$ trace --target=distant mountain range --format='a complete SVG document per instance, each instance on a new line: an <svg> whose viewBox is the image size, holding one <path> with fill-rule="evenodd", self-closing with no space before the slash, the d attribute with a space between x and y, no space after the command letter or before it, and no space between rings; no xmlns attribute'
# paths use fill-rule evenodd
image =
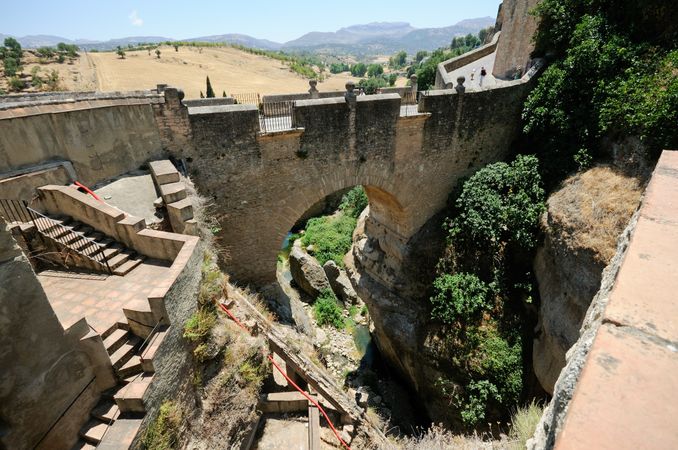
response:
<svg viewBox="0 0 678 450"><path fill-rule="evenodd" d="M139 36L100 41L81 39L72 40L57 36L43 35L33 35L16 38L24 48L36 48L42 46L54 46L60 42L77 45L86 50L112 50L118 46L122 46L180 40L184 41L221 42L268 50L307 51L325 53L388 54L403 50L411 53L421 50L430 50L449 45L453 37L470 33L476 33L481 29L494 24L495 18L487 17L463 20L454 25L440 28L415 28L405 22L377 22L346 27L334 32L311 32L285 43L279 43L242 34L225 34L182 39L157 36ZM9 36L0 34L2 40Z"/></svg>

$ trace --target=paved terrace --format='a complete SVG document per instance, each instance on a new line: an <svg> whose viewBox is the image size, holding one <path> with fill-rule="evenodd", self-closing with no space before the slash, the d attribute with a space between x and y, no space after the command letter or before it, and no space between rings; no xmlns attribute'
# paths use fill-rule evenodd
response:
<svg viewBox="0 0 678 450"><path fill-rule="evenodd" d="M678 151L665 151L659 161L645 195L637 224L620 268L599 328L579 378L561 433L557 436L555 448L559 450L580 449L661 449L678 448L678 337Z"/></svg>
<svg viewBox="0 0 678 450"><path fill-rule="evenodd" d="M145 311L149 309L148 298L154 288L171 286L171 263L157 260L147 260L124 276L90 274L56 271L50 270L38 274L38 278L62 326L67 329L84 317L91 326L100 334L112 327L117 322L127 322L122 308Z"/></svg>

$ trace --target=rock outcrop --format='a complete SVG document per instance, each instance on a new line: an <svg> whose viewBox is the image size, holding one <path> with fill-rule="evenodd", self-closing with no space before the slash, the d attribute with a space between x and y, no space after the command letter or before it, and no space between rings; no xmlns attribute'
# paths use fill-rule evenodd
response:
<svg viewBox="0 0 678 450"><path fill-rule="evenodd" d="M338 266L335 262L330 260L326 262L323 266L324 271L335 294L341 301L348 305L358 303L359 299L345 271Z"/></svg>
<svg viewBox="0 0 678 450"><path fill-rule="evenodd" d="M534 262L534 268L539 287L541 301L538 328L533 346L533 368L540 383L547 392L552 393L554 385L565 363L566 352L577 341L582 322L593 298L600 287L602 271L615 253L617 239L639 203L641 190L636 180L601 166L576 175L566 180L561 188L549 197L547 211L542 218L542 228L545 234L544 245L538 249Z"/></svg>
<svg viewBox="0 0 678 450"><path fill-rule="evenodd" d="M301 246L301 242L298 239L294 244L289 256L290 271L294 281L300 288L314 299L325 289L331 289L331 286L323 268L317 260L303 250Z"/></svg>

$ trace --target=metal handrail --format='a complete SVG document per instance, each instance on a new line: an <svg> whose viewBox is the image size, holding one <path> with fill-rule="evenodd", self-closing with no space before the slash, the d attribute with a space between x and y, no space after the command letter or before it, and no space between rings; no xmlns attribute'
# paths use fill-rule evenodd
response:
<svg viewBox="0 0 678 450"><path fill-rule="evenodd" d="M42 235L58 243L72 251L93 261L105 267L107 272L111 274L112 272L107 259L103 252L103 248L93 240L85 237L85 236L31 208L26 206L28 213L32 216L31 220L38 232ZM81 239L92 241L94 245L87 246L80 249L73 248L69 243L73 241L73 237L81 238L74 241L79 243Z"/></svg>

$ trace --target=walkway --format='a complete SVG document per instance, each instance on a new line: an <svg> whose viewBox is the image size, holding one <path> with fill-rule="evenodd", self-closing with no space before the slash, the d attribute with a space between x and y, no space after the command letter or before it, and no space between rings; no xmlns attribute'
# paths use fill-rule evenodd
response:
<svg viewBox="0 0 678 450"><path fill-rule="evenodd" d="M450 79L454 80L456 86L456 79L460 76L464 76L466 79L464 86L469 90L478 90L482 87L496 87L505 81L496 79L492 74L496 55L496 51L471 63L449 72ZM483 80L482 86L480 84L480 73L482 66L487 70L487 75ZM473 80L471 80L471 76L474 72Z"/></svg>
<svg viewBox="0 0 678 450"><path fill-rule="evenodd" d="M144 311L149 310L148 296L154 288L161 286L166 278L170 275L169 262L148 259L123 277L96 274L53 271L45 271L38 274L38 278L62 326L67 329L84 317L91 326L100 334L107 330L117 322L126 322L123 307Z"/></svg>

